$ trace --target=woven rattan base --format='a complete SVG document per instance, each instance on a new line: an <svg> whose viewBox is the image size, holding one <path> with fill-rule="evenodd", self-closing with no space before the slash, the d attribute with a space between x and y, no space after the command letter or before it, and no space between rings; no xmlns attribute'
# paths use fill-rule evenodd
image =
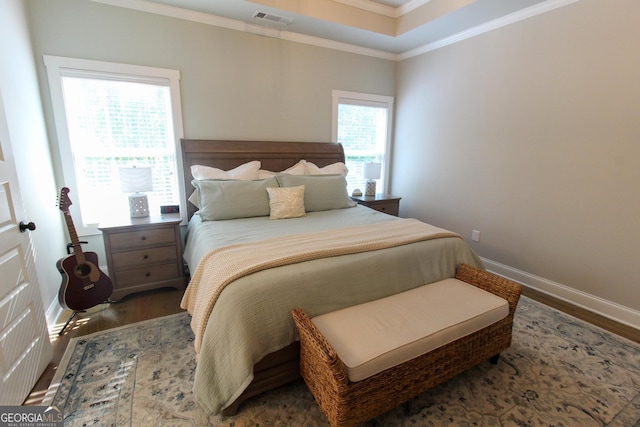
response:
<svg viewBox="0 0 640 427"><path fill-rule="evenodd" d="M331 346L302 309L297 309L291 312L300 334L300 370L303 378L332 426L349 426L368 420L387 411L432 387L447 380L472 367L497 355L510 345L514 313L522 290L519 284L467 265L461 265L456 274L456 278L502 297L509 302L509 316L487 327L423 355L357 382L349 382L346 368Z"/></svg>

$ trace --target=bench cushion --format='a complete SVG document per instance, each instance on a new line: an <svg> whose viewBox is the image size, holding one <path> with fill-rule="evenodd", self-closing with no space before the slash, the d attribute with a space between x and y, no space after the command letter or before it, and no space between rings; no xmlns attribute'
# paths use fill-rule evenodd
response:
<svg viewBox="0 0 640 427"><path fill-rule="evenodd" d="M361 304L314 317L312 321L334 349L347 368L349 380L353 382L362 380L393 366L400 364L486 327L506 317L509 312L508 302L500 297L459 280L452 278L426 285L381 299Z"/></svg>

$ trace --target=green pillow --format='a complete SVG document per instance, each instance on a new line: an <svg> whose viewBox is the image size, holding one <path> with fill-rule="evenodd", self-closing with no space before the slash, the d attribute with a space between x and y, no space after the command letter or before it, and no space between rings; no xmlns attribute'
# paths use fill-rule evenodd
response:
<svg viewBox="0 0 640 427"><path fill-rule="evenodd" d="M275 177L269 179L252 181L228 180L195 180L191 182L197 190L200 207L199 214L203 220L221 220L262 216L269 216L270 212L269 199L266 187L278 187L278 183Z"/></svg>
<svg viewBox="0 0 640 427"><path fill-rule="evenodd" d="M306 212L321 211L327 210L349 208L357 205L349 198L346 186L346 181L344 175L301 175L279 174L276 177L281 187L292 187L304 185L304 204Z"/></svg>

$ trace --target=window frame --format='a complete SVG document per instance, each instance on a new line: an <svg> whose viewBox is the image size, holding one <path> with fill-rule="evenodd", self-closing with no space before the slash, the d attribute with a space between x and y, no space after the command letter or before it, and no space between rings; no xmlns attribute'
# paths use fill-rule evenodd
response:
<svg viewBox="0 0 640 427"><path fill-rule="evenodd" d="M177 70L110 62L46 55L42 55L46 67L59 152L62 169L62 175L65 186L72 188L78 188L65 108L62 82L62 78L71 76L143 83L167 86L171 97L171 110L173 121L174 143L176 166L178 198L181 212L186 212L186 196L182 193L185 186L182 157L180 142L184 136L179 83L181 73ZM79 207L81 200L76 200L76 204L70 206L70 211L75 219L74 223L78 236L88 236L101 234L97 224L84 224ZM183 214L182 224L187 223Z"/></svg>
<svg viewBox="0 0 640 427"><path fill-rule="evenodd" d="M388 193L390 173L390 158L392 146L394 97L390 96L365 93L337 90L332 90L332 142L338 142L338 112L340 104L386 108L387 112L386 140L385 151L381 160L382 166L382 188L379 188L377 192Z"/></svg>

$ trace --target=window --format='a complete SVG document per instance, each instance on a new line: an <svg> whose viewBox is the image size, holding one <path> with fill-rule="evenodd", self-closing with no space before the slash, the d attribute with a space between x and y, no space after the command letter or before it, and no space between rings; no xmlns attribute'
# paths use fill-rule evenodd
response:
<svg viewBox="0 0 640 427"><path fill-rule="evenodd" d="M382 166L381 178L377 184L377 192L386 192L389 173L389 159L393 102L393 97L333 90L332 94L333 100L333 140L342 144L345 151L346 164L349 170L347 178L348 191L351 193L354 189L358 188L364 192L366 181L363 177L363 164L370 162L380 162Z"/></svg>
<svg viewBox="0 0 640 427"><path fill-rule="evenodd" d="M166 204L181 204L181 176L178 143L182 135L182 127L178 86L179 76L178 71L57 57L45 56L65 183L72 191L74 221L79 234L85 235L97 233L97 225L115 215L128 216L127 195L120 192L119 168L126 166L148 166L152 167L153 191L147 193L151 212L159 212L159 206Z"/></svg>

